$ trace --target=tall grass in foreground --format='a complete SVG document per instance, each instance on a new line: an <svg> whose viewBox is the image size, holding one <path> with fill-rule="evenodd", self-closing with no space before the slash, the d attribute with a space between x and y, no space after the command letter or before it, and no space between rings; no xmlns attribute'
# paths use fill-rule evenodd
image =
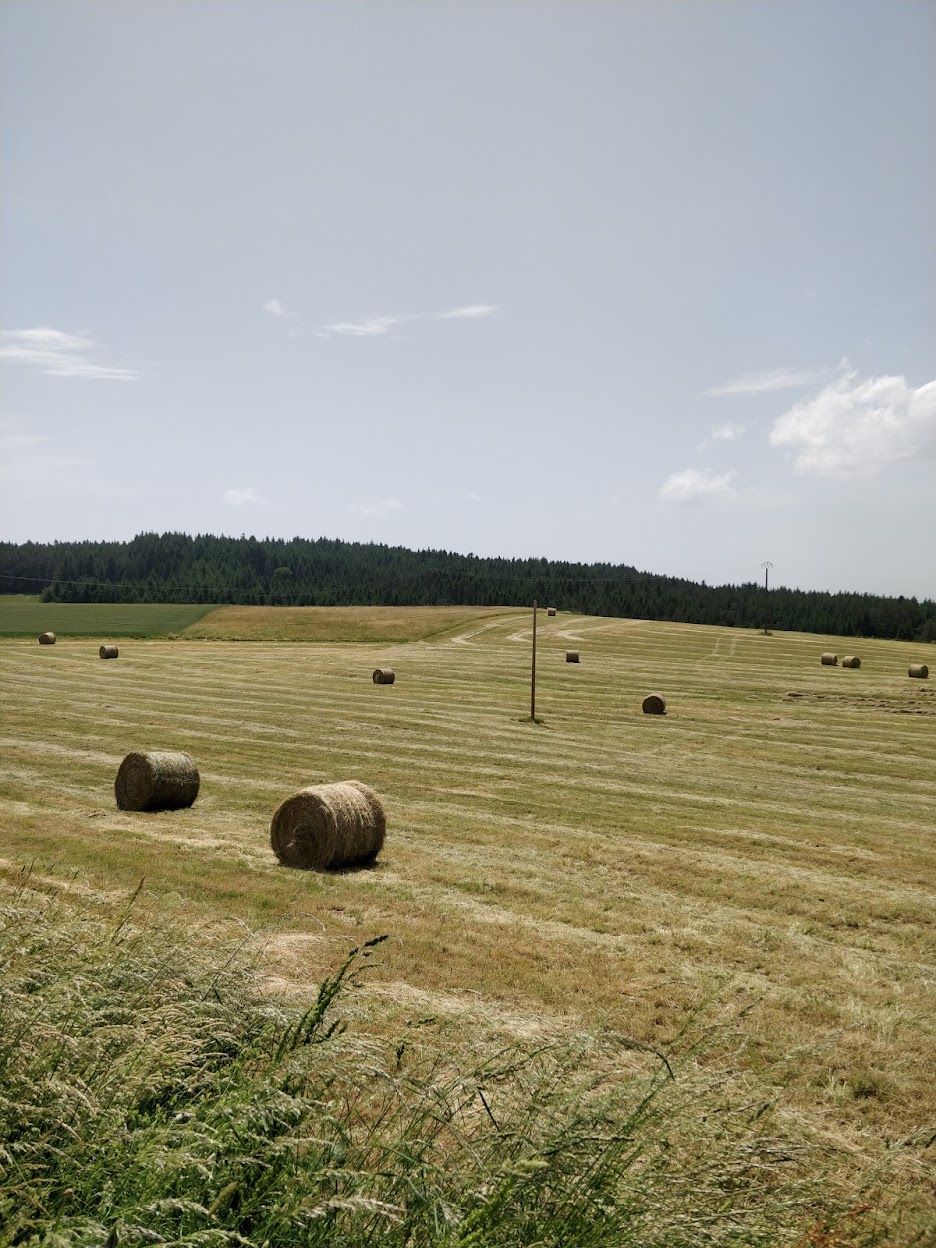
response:
<svg viewBox="0 0 936 1248"><path fill-rule="evenodd" d="M822 1179L802 1149L783 1136L763 1100L734 1104L718 1083L654 1059L639 1078L614 1073L615 1053L604 1052L600 1075L579 1045L490 1052L473 1070L454 1072L418 1029L397 1045L348 1035L337 1012L373 952L373 944L353 953L321 986L313 1008L302 1014L260 996L246 952L226 952L206 933L195 939L162 923L142 925L132 909L109 923L26 885L0 902L0 1242L4 1245L136 1245L401 1246L407 1245L685 1248L712 1245L839 1245L878 1242L865 1217L826 1228Z"/></svg>

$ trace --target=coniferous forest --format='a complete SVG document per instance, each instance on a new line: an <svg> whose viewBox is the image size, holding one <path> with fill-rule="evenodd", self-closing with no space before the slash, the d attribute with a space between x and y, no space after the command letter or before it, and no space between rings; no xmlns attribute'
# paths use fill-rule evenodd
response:
<svg viewBox="0 0 936 1248"><path fill-rule="evenodd" d="M528 605L533 601L579 613L719 625L775 629L936 642L936 601L858 593L807 591L778 587L766 594L758 583L713 586L606 563L583 564L534 558L489 558L437 550L418 550L321 538L265 539L172 533L143 533L126 542L0 543L0 593L38 593L49 602L161 602L275 605Z"/></svg>

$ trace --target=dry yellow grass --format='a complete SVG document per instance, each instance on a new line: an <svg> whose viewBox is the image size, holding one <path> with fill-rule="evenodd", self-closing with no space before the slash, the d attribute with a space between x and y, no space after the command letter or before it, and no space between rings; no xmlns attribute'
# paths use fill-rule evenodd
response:
<svg viewBox="0 0 936 1248"><path fill-rule="evenodd" d="M360 642L404 642L432 638L494 616L497 612L487 607L287 607L226 606L216 608L185 630L182 637L195 639L255 641Z"/></svg>
<svg viewBox="0 0 936 1248"><path fill-rule="evenodd" d="M34 857L40 870L77 868L82 886L109 894L139 881L186 913L244 920L270 933L270 980L279 990L305 995L350 941L390 932L370 998L375 1020L435 1014L449 1022L452 1046L467 1042L464 1021L508 1035L535 1036L571 1029L616 1029L651 1045L671 1042L688 1019L723 1027L705 1060L713 1062L742 1039L741 1079L778 1089L785 1111L840 1152L842 1173L868 1176L892 1151L898 1178L922 1207L933 1198L924 1145L936 1098L931 1087L936 838L936 688L906 680L908 650L897 642L863 641L861 670L819 667L816 655L842 639L591 618L540 620L538 726L520 721L528 705L529 622L514 615L463 621L459 631L428 642L251 647L209 642L138 642L115 664L101 664L84 643L64 641L46 652L26 641L0 643L3 702L0 808L8 872ZM269 816L297 788L349 775L365 779L386 800L388 840L375 868L331 876L285 871L268 848ZM203 788L193 809L145 816L116 811L110 786L127 749L186 749L198 760ZM391 689L375 689L370 673L378 661L407 674ZM644 716L640 704L649 687L666 696L667 716ZM568 669L563 658L569 641L587 650L588 664Z"/></svg>

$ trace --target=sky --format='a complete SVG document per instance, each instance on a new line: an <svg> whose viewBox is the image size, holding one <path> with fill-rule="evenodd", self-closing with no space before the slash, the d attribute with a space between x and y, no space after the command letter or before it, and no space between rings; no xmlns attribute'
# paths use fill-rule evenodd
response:
<svg viewBox="0 0 936 1248"><path fill-rule="evenodd" d="M121 537L152 530L343 538L467 552L612 562L713 583L755 581L769 559L772 584L936 597L936 4L926 0L367 0L5 0L0 9L0 537L10 541Z"/></svg>

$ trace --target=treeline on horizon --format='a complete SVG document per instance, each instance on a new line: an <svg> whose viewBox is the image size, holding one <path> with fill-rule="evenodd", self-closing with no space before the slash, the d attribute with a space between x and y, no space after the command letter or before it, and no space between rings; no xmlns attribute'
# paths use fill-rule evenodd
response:
<svg viewBox="0 0 936 1248"><path fill-rule="evenodd" d="M419 550L322 538L265 539L172 533L143 533L128 541L0 544L0 593L39 593L46 602L159 602L261 605L463 605L528 606L534 601L577 613L728 626L786 630L936 642L936 601L868 594L772 588L768 597L758 583L716 586L639 571L627 565L570 563L543 559L488 558L439 550Z"/></svg>

